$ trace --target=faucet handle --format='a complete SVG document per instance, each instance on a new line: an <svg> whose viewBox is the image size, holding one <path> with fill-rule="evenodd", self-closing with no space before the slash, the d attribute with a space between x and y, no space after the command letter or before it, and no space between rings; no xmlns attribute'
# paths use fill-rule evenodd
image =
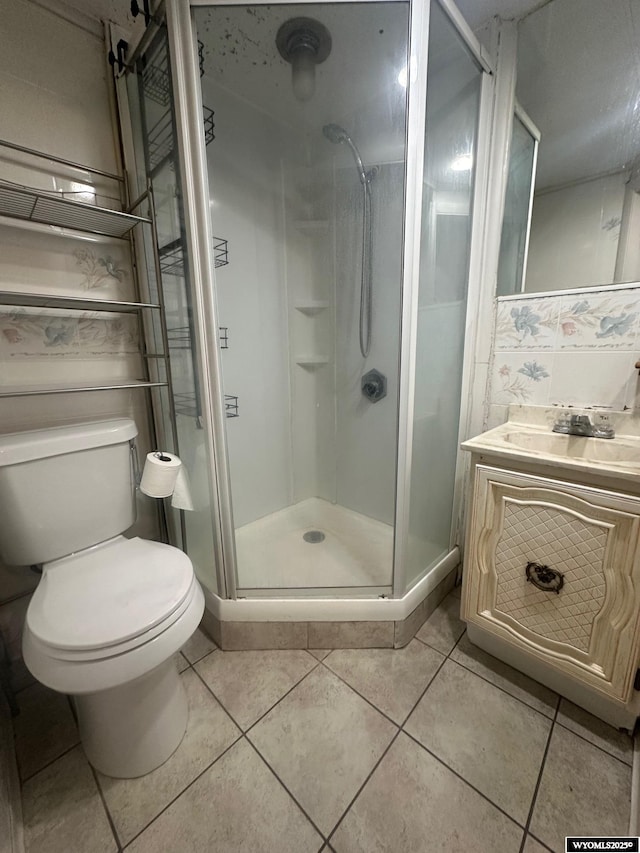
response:
<svg viewBox="0 0 640 853"><path fill-rule="evenodd" d="M561 410L558 414L553 424L552 431L557 433L568 434L570 427L570 413L566 410Z"/></svg>
<svg viewBox="0 0 640 853"><path fill-rule="evenodd" d="M603 413L597 413L594 417L593 436L601 438L615 438L615 431L610 422L608 413L601 412Z"/></svg>
<svg viewBox="0 0 640 853"><path fill-rule="evenodd" d="M583 414L572 414L570 420L571 426L591 426L591 421L589 415Z"/></svg>

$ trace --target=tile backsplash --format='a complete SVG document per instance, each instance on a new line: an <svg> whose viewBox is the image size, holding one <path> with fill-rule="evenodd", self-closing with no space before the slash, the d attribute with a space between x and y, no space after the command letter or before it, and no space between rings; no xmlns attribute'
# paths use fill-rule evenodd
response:
<svg viewBox="0 0 640 853"><path fill-rule="evenodd" d="M638 371L633 367L640 353L640 284L623 288L615 286L542 296L502 297L497 300L494 342L489 393L491 427L505 419L507 406L511 404L590 406L620 410L638 406Z"/></svg>

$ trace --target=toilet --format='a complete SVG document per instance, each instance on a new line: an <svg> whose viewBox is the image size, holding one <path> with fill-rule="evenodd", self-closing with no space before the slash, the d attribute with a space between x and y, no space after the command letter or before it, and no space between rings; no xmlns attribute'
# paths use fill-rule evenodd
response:
<svg viewBox="0 0 640 853"><path fill-rule="evenodd" d="M187 699L173 657L198 626L204 610L204 597L187 555L171 545L121 535L135 522L135 484L134 441L138 431L133 420L123 418L0 436L0 558L10 565L42 565L42 577L28 607L23 636L23 657L31 673L44 685L73 697L82 743L91 765L108 776L131 778L144 775L162 764L180 744L188 721Z"/></svg>

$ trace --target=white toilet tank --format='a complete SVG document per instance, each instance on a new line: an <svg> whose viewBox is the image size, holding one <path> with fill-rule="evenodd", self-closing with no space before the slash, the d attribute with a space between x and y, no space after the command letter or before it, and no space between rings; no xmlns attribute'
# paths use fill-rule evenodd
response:
<svg viewBox="0 0 640 853"><path fill-rule="evenodd" d="M0 559L11 565L28 565L49 562L121 534L135 522L135 487L130 442L137 434L136 424L130 418L0 435Z"/></svg>

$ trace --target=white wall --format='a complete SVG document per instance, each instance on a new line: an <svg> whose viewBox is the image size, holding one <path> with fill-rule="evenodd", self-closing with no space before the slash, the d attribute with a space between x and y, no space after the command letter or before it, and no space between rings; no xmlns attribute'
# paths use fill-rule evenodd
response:
<svg viewBox="0 0 640 853"><path fill-rule="evenodd" d="M104 45L101 39L26 0L3 3L0 19L0 102L3 116L0 136L9 141L111 172L118 170L110 109ZM59 311L33 310L23 313L0 308L0 382L4 385L140 377L142 368L135 323L123 315L67 314ZM134 299L134 284L127 242L107 239L62 237L51 229L17 227L4 219L0 224L0 289L119 299ZM150 443L144 391L87 393L16 398L0 406L0 433L120 416L133 416L140 431L139 450L146 454ZM26 567L0 567L0 630L13 659L19 657L22 624L28 599L23 596L34 588L37 577ZM67 172L53 178L48 168L38 171L26 167L31 158L17 157L0 147L0 177L52 188L83 180L84 176ZM139 520L132 533L145 536L157 536L156 506L146 499L139 500Z"/></svg>
<svg viewBox="0 0 640 853"><path fill-rule="evenodd" d="M565 188L534 195L534 200L525 286L528 292L539 292L613 283L627 173L620 173Z"/></svg>

